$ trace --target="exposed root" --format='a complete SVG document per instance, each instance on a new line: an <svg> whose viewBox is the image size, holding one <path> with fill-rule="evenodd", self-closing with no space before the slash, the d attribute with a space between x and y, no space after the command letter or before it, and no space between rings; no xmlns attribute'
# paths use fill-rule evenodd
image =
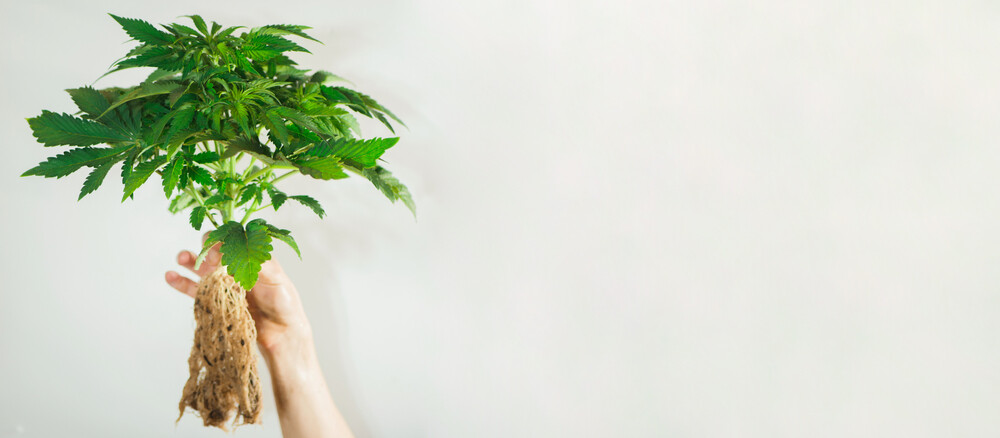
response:
<svg viewBox="0 0 1000 438"><path fill-rule="evenodd" d="M194 342L189 359L190 376L185 385L179 406L180 412L179 421L188 406L198 412L205 426L215 426L228 431L226 424L235 412L231 426L260 423L261 409L261 390L257 370L257 357L253 349L257 336L254 323L247 307L246 292L226 272L225 267L220 267L210 275L203 277L199 284L194 306L196 325Z"/></svg>

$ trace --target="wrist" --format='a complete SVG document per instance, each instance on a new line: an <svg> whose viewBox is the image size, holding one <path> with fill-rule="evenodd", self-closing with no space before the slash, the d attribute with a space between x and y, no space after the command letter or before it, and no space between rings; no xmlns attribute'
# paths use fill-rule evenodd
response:
<svg viewBox="0 0 1000 438"><path fill-rule="evenodd" d="M270 336L266 339L258 339L259 350L269 366L289 364L307 364L316 360L315 349L311 329L306 321L301 323L290 325L277 336Z"/></svg>

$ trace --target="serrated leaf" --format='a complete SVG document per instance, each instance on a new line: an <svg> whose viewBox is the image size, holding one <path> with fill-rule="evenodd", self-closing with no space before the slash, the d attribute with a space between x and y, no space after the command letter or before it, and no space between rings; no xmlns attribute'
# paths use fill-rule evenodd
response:
<svg viewBox="0 0 1000 438"><path fill-rule="evenodd" d="M294 239L290 234L290 230L281 229L277 227L270 224L266 224L268 229L268 233L274 238L278 239L284 242L292 248L296 252L297 256L301 259L301 254L298 246Z"/></svg>
<svg viewBox="0 0 1000 438"><path fill-rule="evenodd" d="M181 175L184 169L184 165L180 159L173 159L164 170L162 176L163 187L165 195L169 198L172 194L177 186Z"/></svg>
<svg viewBox="0 0 1000 438"><path fill-rule="evenodd" d="M187 15L186 17L190 18L201 33L205 35L209 35L209 32L206 23L200 15Z"/></svg>
<svg viewBox="0 0 1000 438"><path fill-rule="evenodd" d="M122 133L100 123L90 120L81 119L65 113L61 114L43 110L41 115L27 120L35 138L45 146L56 146L63 145L86 146L104 143L112 143L130 140L127 136Z"/></svg>
<svg viewBox="0 0 1000 438"><path fill-rule="evenodd" d="M191 156L191 159L193 162L202 164L214 162L219 160L220 158L219 154L213 151L206 151Z"/></svg>
<svg viewBox="0 0 1000 438"><path fill-rule="evenodd" d="M390 201L394 203L398 200L402 201L415 217L416 215L415 208L415 204L407 188L387 170L379 166L363 170L362 174L378 188Z"/></svg>
<svg viewBox="0 0 1000 438"><path fill-rule="evenodd" d="M110 169L115 163L115 161L109 161L97 167L89 174L85 180L78 198L78 201L88 194L94 192L103 182Z"/></svg>
<svg viewBox="0 0 1000 438"><path fill-rule="evenodd" d="M190 125L196 112L196 108L192 105L184 107L176 113L176 115L171 119L170 128L167 132L165 142L166 143L174 144L176 139L175 138L179 133Z"/></svg>
<svg viewBox="0 0 1000 438"><path fill-rule="evenodd" d="M140 163L135 168L129 175L124 184L124 194L122 200L123 203L127 198L133 194L135 190L148 180L149 177L161 166L167 162L167 156L159 156L152 160Z"/></svg>
<svg viewBox="0 0 1000 438"><path fill-rule="evenodd" d="M289 196L288 199L292 199L308 207L322 219L325 215L325 211L317 200L309 196L305 195L296 195L294 196Z"/></svg>
<svg viewBox="0 0 1000 438"><path fill-rule="evenodd" d="M193 208L191 212L189 217L189 221L193 228L200 231L202 225L204 221L206 215L206 211L205 207L199 206Z"/></svg>
<svg viewBox="0 0 1000 438"><path fill-rule="evenodd" d="M175 214L179 212L196 203L195 199L187 193L181 192L172 199L168 209L171 213Z"/></svg>
<svg viewBox="0 0 1000 438"><path fill-rule="evenodd" d="M95 118L104 113L110 105L108 101L100 92L89 86L79 88L66 90L70 95L74 102L80 110Z"/></svg>
<svg viewBox="0 0 1000 438"><path fill-rule="evenodd" d="M108 14L119 23L129 36L139 41L151 44L169 44L173 42L173 37L168 33L158 30L151 24L143 20L120 17L113 14Z"/></svg>
<svg viewBox="0 0 1000 438"><path fill-rule="evenodd" d="M325 180L340 179L347 178L348 176L340 165L340 161L335 157L328 157L316 159L300 159L293 162L301 173L317 179Z"/></svg>
<svg viewBox="0 0 1000 438"><path fill-rule="evenodd" d="M316 133L322 134L322 131L320 130L309 116L295 109L282 106L277 106L268 109L267 112L272 112L291 122Z"/></svg>
<svg viewBox="0 0 1000 438"><path fill-rule="evenodd" d="M174 81L162 81L164 82L144 83L127 93L120 96L101 116L114 109L130 101L151 96L171 93L184 85Z"/></svg>
<svg viewBox="0 0 1000 438"><path fill-rule="evenodd" d="M273 208L277 211L283 203L287 200L288 196L283 192L272 186L268 186L267 191Z"/></svg>
<svg viewBox="0 0 1000 438"><path fill-rule="evenodd" d="M345 161L349 160L360 164L365 168L376 166L376 161L387 149L398 143L399 137L390 138L355 139L343 138L326 140L316 145L305 153L304 156L315 157L326 157L333 156Z"/></svg>
<svg viewBox="0 0 1000 438"><path fill-rule="evenodd" d="M257 219L247 223L245 228L235 221L226 222L228 232L223 239L220 249L222 256L221 263L227 267L227 271L244 289L250 291L255 284L262 264L271 258L270 253L273 249L271 244L272 237L266 222L262 219Z"/></svg>
<svg viewBox="0 0 1000 438"><path fill-rule="evenodd" d="M216 194L204 200L204 205L209 206L233 200L232 197L222 194Z"/></svg>
<svg viewBox="0 0 1000 438"><path fill-rule="evenodd" d="M244 187L242 191L237 205L241 205L245 204L256 197L259 193L260 187L256 184L251 184Z"/></svg>
<svg viewBox="0 0 1000 438"><path fill-rule="evenodd" d="M238 228L242 233L242 225L238 222L230 221L223 224L214 230L208 233L206 239L203 243L203 247L195 261L195 270L199 269L202 263L212 247L216 244L224 240L231 230Z"/></svg>
<svg viewBox="0 0 1000 438"><path fill-rule="evenodd" d="M312 29L308 26L280 24L276 24L274 25L268 25L255 29L257 32L265 34L291 34L317 42L321 42L304 33L303 30Z"/></svg>
<svg viewBox="0 0 1000 438"><path fill-rule="evenodd" d="M215 182L210 172L203 168L195 166L185 167L185 173L187 177L194 181L203 186L213 186Z"/></svg>
<svg viewBox="0 0 1000 438"><path fill-rule="evenodd" d="M20 176L30 176L34 175L46 177L54 177L59 178L68 175L85 166L99 166L107 162L116 161L115 157L133 147L129 145L116 148L93 148L89 147L73 149L52 157L25 172Z"/></svg>

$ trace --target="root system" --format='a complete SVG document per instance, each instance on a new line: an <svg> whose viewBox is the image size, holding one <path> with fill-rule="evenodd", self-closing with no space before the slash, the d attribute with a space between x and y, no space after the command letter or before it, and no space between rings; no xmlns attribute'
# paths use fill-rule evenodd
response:
<svg viewBox="0 0 1000 438"><path fill-rule="evenodd" d="M214 426L228 431L226 424L233 415L232 425L259 424L261 413L261 393L260 382L257 372L257 357L253 348L256 342L256 330L247 306L246 293L226 272L223 266L204 278L199 283L194 305L194 314L196 322L194 342L189 359L190 376L185 385L179 406L180 412L179 421L188 406L198 412L205 426Z"/></svg>

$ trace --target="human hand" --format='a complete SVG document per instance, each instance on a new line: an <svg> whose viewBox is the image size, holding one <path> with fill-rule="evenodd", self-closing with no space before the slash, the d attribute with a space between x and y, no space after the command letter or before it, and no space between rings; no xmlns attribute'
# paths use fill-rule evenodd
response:
<svg viewBox="0 0 1000 438"><path fill-rule="evenodd" d="M296 289L277 261L272 259L267 261L262 265L256 284L247 294L248 308L256 326L258 346L267 359L275 354L288 352L293 354L312 347L312 332ZM218 243L212 247L200 267L196 271L194 267L197 255L189 251L181 251L177 257L178 263L200 277L208 275L215 271L220 264L221 256ZM175 289L194 298L197 292L198 282L185 277L174 271L168 271L165 275L166 282Z"/></svg>

